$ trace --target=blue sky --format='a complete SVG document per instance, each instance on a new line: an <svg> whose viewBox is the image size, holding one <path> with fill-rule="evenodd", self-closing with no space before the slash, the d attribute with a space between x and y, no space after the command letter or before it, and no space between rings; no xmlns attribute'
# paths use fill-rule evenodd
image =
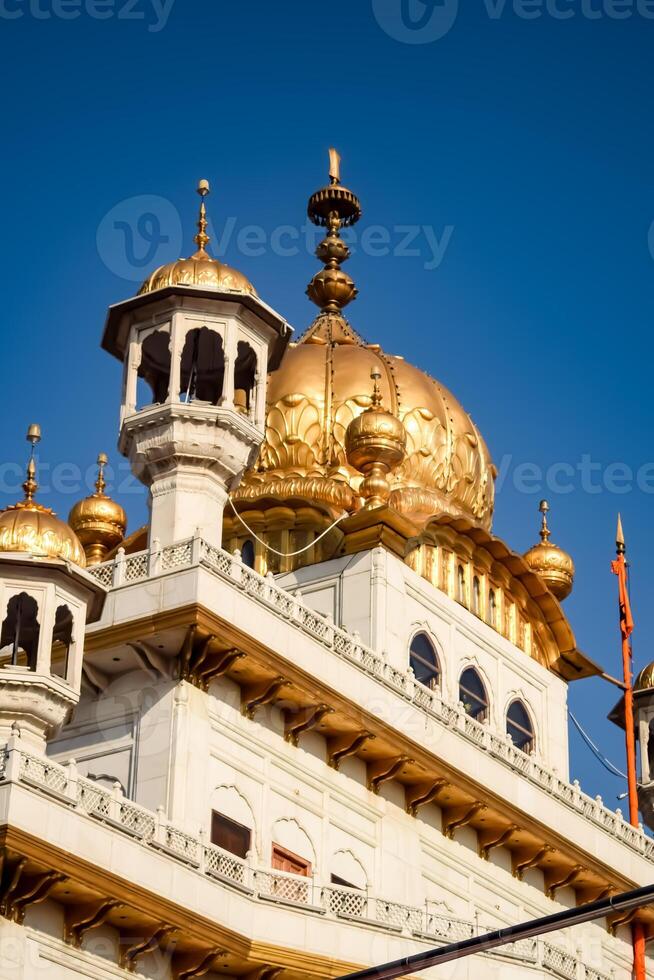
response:
<svg viewBox="0 0 654 980"><path fill-rule="evenodd" d="M550 497L553 539L571 551L577 564L576 589L566 605L581 647L613 673L620 672L614 578L609 571L617 510L622 510L633 569L636 665L653 656L654 452L651 380L654 291L654 177L651 115L653 8L627 0L511 0L441 0L348 0L324 4L174 0L170 6L141 0L0 0L0 71L3 77L2 250L5 371L0 500L11 503L17 496L15 464L25 460L24 430L33 419L42 422L43 499L64 515L81 491L79 479L103 448L115 464L121 367L98 347L106 306L132 294L152 264L192 250L198 177L211 178L210 218L228 259L252 277L261 295L302 331L313 315L303 291L316 266L300 230L296 243L282 227L303 228L307 196L325 179L327 146L336 144L343 156L343 178L362 198L365 213L350 270L361 290L350 317L361 334L424 367L451 388L478 423L501 470L494 530L518 551L536 541L539 497ZM612 759L622 765L622 737L604 718L618 692L595 680L571 687L572 708ZM605 773L572 734L573 774L614 807L622 783ZM132 527L144 518L144 497L119 475Z"/></svg>

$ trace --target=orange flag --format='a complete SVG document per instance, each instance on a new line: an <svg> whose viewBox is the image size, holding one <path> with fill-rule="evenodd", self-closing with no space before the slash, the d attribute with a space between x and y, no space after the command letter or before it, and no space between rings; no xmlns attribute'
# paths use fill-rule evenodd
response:
<svg viewBox="0 0 654 980"><path fill-rule="evenodd" d="M622 635L624 639L628 639L633 631L634 625L627 586L627 572L624 558L621 554L619 558L611 563L612 572L618 576L619 588L620 623Z"/></svg>

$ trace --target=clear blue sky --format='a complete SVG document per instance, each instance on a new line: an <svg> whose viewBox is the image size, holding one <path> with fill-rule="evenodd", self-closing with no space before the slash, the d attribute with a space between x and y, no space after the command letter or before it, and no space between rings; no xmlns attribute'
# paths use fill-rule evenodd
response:
<svg viewBox="0 0 654 980"><path fill-rule="evenodd" d="M343 152L344 179L362 198L366 215L359 229L382 224L393 252L402 248L403 226L425 227L411 244L417 255L385 255L376 234L348 265L361 290L350 319L365 336L425 367L453 390L477 421L502 472L494 530L518 551L536 541L538 499L550 496L554 539L575 555L578 582L566 606L581 647L613 673L620 672L614 579L609 572L617 510L622 509L633 568L636 664L654 656L653 468L635 474L654 459L651 387L654 266L648 238L654 215L651 94L654 23L633 6L622 20L608 0L552 0L529 20L517 3L468 0L457 13L453 0L407 0L402 21L401 0L332 0L329 4L222 0L176 0L166 18L147 0L126 7L126 0L0 0L0 71L3 77L2 224L4 395L1 501L16 498L14 464L25 459L24 429L33 419L43 423L42 462L58 466L56 486L41 497L64 515L80 491L74 471L88 469L100 448L116 455L120 367L98 347L106 306L131 294L149 251L160 261L192 250L196 179L206 175L215 185L209 207L216 232L231 227L226 257L251 276L261 294L301 331L313 315L303 289L317 265L303 245L288 257L271 238L276 228L303 225L307 197L325 178L326 148L333 143ZM604 718L617 692L597 681L573 685L570 702L610 757L622 763L622 737ZM573 733L573 772L614 807L622 785L599 767ZM559 462L570 469L549 472L568 492L553 492L520 465L529 463L545 471ZM133 528L144 518L143 494L123 493ZM616 462L631 467L635 478L625 490ZM250 225L261 226L264 246L242 234ZM444 253L434 260L434 240Z"/></svg>

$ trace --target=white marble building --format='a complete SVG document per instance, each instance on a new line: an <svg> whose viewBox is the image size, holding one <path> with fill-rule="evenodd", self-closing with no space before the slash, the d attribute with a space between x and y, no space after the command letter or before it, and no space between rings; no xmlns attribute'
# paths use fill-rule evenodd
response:
<svg viewBox="0 0 654 980"><path fill-rule="evenodd" d="M38 505L32 463L24 501L0 514L1 651L0 694L2 872L0 876L0 979L7 980L142 977L159 980L229 977L290 980L326 978L651 882L654 841L568 781L567 685L597 671L579 650L560 603L572 586L573 563L547 539L523 557L491 534L494 471L483 439L452 395L425 374L360 339L340 312L355 293L338 227L358 219L358 200L342 186L334 157L330 184L311 198L310 215L329 230L317 253L325 265L308 288L321 313L300 342L242 274L208 257L203 199L195 256L153 272L137 297L110 308L102 346L125 363L119 445L151 492L150 523L125 537L124 513L105 493L102 466L96 493L75 507L68 525ZM423 972L424 977L606 980L631 978L631 922L618 917ZM646 908L637 917L649 935L653 914Z"/></svg>

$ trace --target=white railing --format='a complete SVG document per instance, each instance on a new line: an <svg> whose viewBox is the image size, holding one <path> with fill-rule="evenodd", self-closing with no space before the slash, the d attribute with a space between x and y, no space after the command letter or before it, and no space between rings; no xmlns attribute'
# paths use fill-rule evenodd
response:
<svg viewBox="0 0 654 980"><path fill-rule="evenodd" d="M265 578L243 564L239 551L231 555L197 537L163 549L155 547L150 551L127 556L120 550L112 562L91 567L88 571L104 584L110 575L112 587L117 587L153 576L201 564L309 635L336 654L354 665L424 711L432 718L458 733L494 758L516 771L594 824L650 860L654 860L654 840L646 836L642 828L635 828L625 821L620 810L613 812L604 806L600 798L593 799L584 793L577 782L571 784L563 780L535 757L527 755L515 746L508 735L498 733L467 715L462 705L447 704L437 690L429 690L416 682L410 669L403 672L393 667L374 651L360 642L358 636L335 626L304 603L301 598L279 587L270 573Z"/></svg>
<svg viewBox="0 0 654 980"><path fill-rule="evenodd" d="M79 775L75 761L62 766L44 757L36 756L24 748L18 735L12 735L7 748L0 756L0 784L21 783L31 792L41 792L54 797L60 804L69 806L85 818L103 823L138 840L143 847L156 849L194 870L247 894L250 899L302 907L307 911L380 928L437 944L458 942L498 928L456 918L431 901L418 907L371 895L367 891L331 885L322 885L313 877L305 877L254 865L252 855L242 859L175 826L168 821L162 807L155 814L125 797L119 783L110 789ZM549 943L534 939L511 944L492 951L492 955L518 960L525 965L543 969L558 977L586 980L611 980L608 974L586 966L572 954Z"/></svg>

